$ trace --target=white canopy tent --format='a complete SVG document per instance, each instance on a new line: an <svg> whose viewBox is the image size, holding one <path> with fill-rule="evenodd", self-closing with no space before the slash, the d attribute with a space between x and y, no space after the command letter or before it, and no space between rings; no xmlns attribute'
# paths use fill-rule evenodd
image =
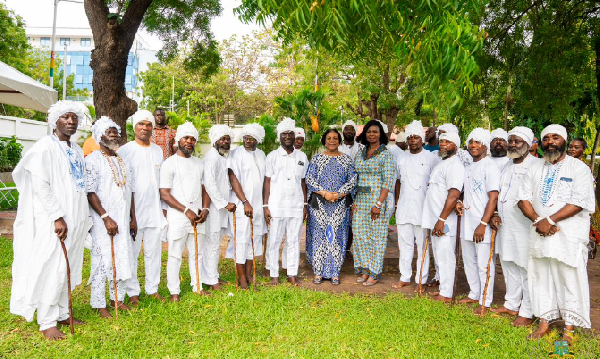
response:
<svg viewBox="0 0 600 359"><path fill-rule="evenodd" d="M0 103L36 110L42 112L47 112L48 108L58 100L58 92L50 87L43 84L22 73L14 68L0 61Z"/></svg>

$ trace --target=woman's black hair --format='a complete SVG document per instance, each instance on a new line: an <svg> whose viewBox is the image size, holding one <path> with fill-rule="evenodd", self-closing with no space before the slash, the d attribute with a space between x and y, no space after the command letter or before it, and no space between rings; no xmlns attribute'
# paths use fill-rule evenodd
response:
<svg viewBox="0 0 600 359"><path fill-rule="evenodd" d="M338 140L338 145L341 144L342 140L342 137L338 130L333 128L329 128L331 129L327 129L323 134L321 138L321 143L324 147L325 146L327 134L331 133L333 132L337 134Z"/></svg>
<svg viewBox="0 0 600 359"><path fill-rule="evenodd" d="M356 141L366 146L370 145L369 144L366 138L366 134L370 127L375 126L379 127L380 133L380 143L386 145L387 145L389 141L388 138L387 133L385 132L383 127L381 123L377 120L370 120L363 128L361 134L357 137Z"/></svg>
<svg viewBox="0 0 600 359"><path fill-rule="evenodd" d="M586 150L587 148L587 142L582 138L580 137L576 137L578 138L574 138L571 142L578 141L582 142L583 146L583 150Z"/></svg>

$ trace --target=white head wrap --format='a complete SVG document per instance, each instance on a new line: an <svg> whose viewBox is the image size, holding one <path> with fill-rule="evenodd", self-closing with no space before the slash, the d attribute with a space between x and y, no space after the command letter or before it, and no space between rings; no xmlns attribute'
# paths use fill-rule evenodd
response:
<svg viewBox="0 0 600 359"><path fill-rule="evenodd" d="M478 142L487 147L489 147L489 144L491 140L491 136L490 131L479 127L474 129L473 129L469 135L466 142L467 144L472 140L476 142Z"/></svg>
<svg viewBox="0 0 600 359"><path fill-rule="evenodd" d="M515 126L508 134L508 136L514 135L522 139L523 140L531 147L534 136L533 132L530 128L521 126Z"/></svg>
<svg viewBox="0 0 600 359"><path fill-rule="evenodd" d="M297 138L299 137L306 138L304 129L300 127L295 127L294 133L295 131L295 137Z"/></svg>
<svg viewBox="0 0 600 359"><path fill-rule="evenodd" d="M290 131L295 132L295 121L289 117L285 117L277 126L277 139L278 141L281 134L281 133Z"/></svg>
<svg viewBox="0 0 600 359"><path fill-rule="evenodd" d="M264 139L265 135L265 131L263 127L260 125L256 123L249 123L251 124L246 124L242 129L241 133L242 137L247 135L253 137L258 143L262 143Z"/></svg>
<svg viewBox="0 0 600 359"><path fill-rule="evenodd" d="M458 133L456 132L447 132L440 134L439 138L440 142L442 140L446 140L452 142L459 148L460 148L460 138Z"/></svg>
<svg viewBox="0 0 600 359"><path fill-rule="evenodd" d="M107 116L103 116L96 121L92 127L92 136L94 140L98 143L100 143L102 135L104 135L109 128L116 128L120 136L121 130L119 126Z"/></svg>
<svg viewBox="0 0 600 359"><path fill-rule="evenodd" d="M83 103L69 100L61 100L51 105L48 111L48 123L51 128L56 128L56 124L58 119L63 115L70 112L75 113L80 123L83 118L88 111L87 107Z"/></svg>
<svg viewBox="0 0 600 359"><path fill-rule="evenodd" d="M400 132L396 135L396 139L395 142L398 143L406 142L407 137L405 133L406 132Z"/></svg>
<svg viewBox="0 0 600 359"><path fill-rule="evenodd" d="M146 110L137 110L132 117L132 123L134 127L138 122L145 121L150 121L154 127L155 125L155 120L153 115L150 111Z"/></svg>
<svg viewBox="0 0 600 359"><path fill-rule="evenodd" d="M540 140L543 140L544 136L548 134L557 134L564 138L565 141L567 141L567 131L565 127L561 125L553 124L548 126L542 131Z"/></svg>
<svg viewBox="0 0 600 359"><path fill-rule="evenodd" d="M491 140L493 140L497 138L504 139L502 140L508 141L508 134L505 130L501 128L497 128L491 132Z"/></svg>
<svg viewBox="0 0 600 359"><path fill-rule="evenodd" d="M407 139L412 136L418 136L423 140L421 141L425 141L425 133L423 129L423 126L420 120L414 120L414 121L405 127L405 131L406 137Z"/></svg>
<svg viewBox="0 0 600 359"><path fill-rule="evenodd" d="M352 126L354 128L355 132L357 131L357 127L355 122L351 120L347 120L342 126L341 130L342 130L343 133L343 129L344 130L346 126Z"/></svg>
<svg viewBox="0 0 600 359"><path fill-rule="evenodd" d="M438 132L440 131L444 131L447 133L457 133L458 135L458 130L456 126L455 125L450 123L446 123L438 127Z"/></svg>
<svg viewBox="0 0 600 359"><path fill-rule="evenodd" d="M228 135L233 141L233 138L234 134L232 130L229 126L220 124L217 124L212 126L209 131L209 138L211 142L211 145L214 145L216 141L218 141L222 137L226 135Z"/></svg>
<svg viewBox="0 0 600 359"><path fill-rule="evenodd" d="M199 132L191 122L186 122L183 124L178 126L176 134L175 139L176 144L178 144L180 140L184 137L189 136L194 137L197 141L199 137Z"/></svg>

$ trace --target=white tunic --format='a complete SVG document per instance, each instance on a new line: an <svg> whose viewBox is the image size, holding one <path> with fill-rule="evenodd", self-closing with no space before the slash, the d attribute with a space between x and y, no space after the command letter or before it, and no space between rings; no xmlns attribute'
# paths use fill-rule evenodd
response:
<svg viewBox="0 0 600 359"><path fill-rule="evenodd" d="M114 243L117 280L124 280L132 278L133 252L129 226L130 222L130 212L132 192L134 192L132 171L126 166L126 184L120 188L115 182L112 169L101 151L94 151L85 158L86 166L86 192L96 194L107 213L118 225L118 232L114 237ZM104 268L112 268L112 258L110 238L103 221L100 217L90 206L90 212L93 222L91 233L95 245L100 251ZM119 182L123 179L120 165L115 155L110 158ZM99 268L92 268L90 275L90 280ZM108 279L112 280L112 270L107 271Z"/></svg>
<svg viewBox="0 0 600 359"><path fill-rule="evenodd" d="M416 209L423 208L424 203L431 172L441 159L432 152L426 150L422 150L416 154L408 152L399 157L397 164L397 171L401 184L396 213L396 219L398 224L404 224L421 225L422 211Z"/></svg>
<svg viewBox="0 0 600 359"><path fill-rule="evenodd" d="M22 316L28 321L32 321L35 310L43 305L50 306L57 305L67 281L66 264L60 242L54 231L54 221L61 217L67 222L68 234L64 242L67 249L71 273L71 290L81 283L84 242L85 237L91 225L84 182L83 152L76 143L71 142L71 148L67 147L66 142L59 142L55 136L51 135L42 138L27 151L13 172L13 177L19 192L18 212L14 226L12 281L10 312ZM68 150L72 159L76 157L79 167L70 165ZM70 172L79 177L77 187Z"/></svg>
<svg viewBox="0 0 600 359"><path fill-rule="evenodd" d="M303 212L305 199L301 184L306 175L308 167L308 161L307 157L303 152L296 150L289 154L281 147L268 154L266 161L266 165L265 176L270 178L270 194L268 203L268 207L273 217L303 217Z"/></svg>
<svg viewBox="0 0 600 359"><path fill-rule="evenodd" d="M433 229L438 220L443 209L450 189L455 189L462 191L464 181L465 169L460 159L455 155L438 163L434 168L430 176L428 187L423 207L422 222L422 227L428 229ZM457 217L453 210L445 222L449 229L449 235L453 236L456 232L456 225Z"/></svg>
<svg viewBox="0 0 600 359"><path fill-rule="evenodd" d="M229 202L231 188L227 172L227 159L223 156L213 147L204 157L204 182L206 190L211 199L211 203L208 218L208 230L212 233L217 233L228 226L228 213L225 208Z"/></svg>
<svg viewBox="0 0 600 359"><path fill-rule="evenodd" d="M488 156L492 162L493 162L497 165L500 170L504 169L503 168L510 160L509 158L505 156L503 157L498 157Z"/></svg>
<svg viewBox="0 0 600 359"><path fill-rule="evenodd" d="M203 163L199 158L193 157L187 158L174 154L163 162L160 172L160 188L169 188L173 197L184 206L196 213L202 208L202 188L204 169ZM167 233L167 237L169 241L180 239L186 234L193 233L193 228L187 216L182 212L176 209L169 207L167 211L168 228ZM205 223L201 223L196 226L199 233L205 233Z"/></svg>
<svg viewBox="0 0 600 359"><path fill-rule="evenodd" d="M525 174L530 166L535 163L544 160L528 155L522 163L516 164L512 161L508 162L506 166L502 169L500 183L500 190L497 208L502 222L498 232L498 240L496 246L496 250L500 255L502 260L514 262L522 268L527 268L527 264L529 257L529 236L531 225L531 221L523 215L522 211L518 207L518 193L523 181Z"/></svg>
<svg viewBox="0 0 600 359"><path fill-rule="evenodd" d="M499 191L500 183L500 169L491 161L489 157L486 157L477 162L474 162L465 168L464 197L464 207L463 224L461 236L463 240L473 241L473 234L477 226L479 226L489 200L488 192ZM482 243L490 243L492 230L490 226L486 226L485 236Z"/></svg>
<svg viewBox="0 0 600 359"><path fill-rule="evenodd" d="M556 259L572 267L578 267L583 261L583 256L587 256L587 248L590 224L590 215L595 209L595 202L592 173L586 164L567 155L565 159L553 166L546 161L538 161L530 166L524 177L523 183L519 191L518 199L531 202L538 216L544 217L552 215L567 204L571 204L583 208L578 214L556 223L560 230L552 236L544 237L538 235L533 226L530 230L530 256L534 258L542 258L547 257ZM553 180L550 186L543 186L543 181ZM552 175L553 171L557 171Z"/></svg>
<svg viewBox="0 0 600 359"><path fill-rule="evenodd" d="M345 145L343 141L340 145L339 144L338 150L343 153L346 154L351 157L353 163L360 150L362 149L363 145L356 141L355 141L352 146Z"/></svg>
<svg viewBox="0 0 600 359"><path fill-rule="evenodd" d="M161 205L159 190L159 175L160 167L163 161L162 149L154 143L150 143L150 146L141 146L136 141L131 141L120 148L117 152L126 162L133 174L134 179L135 197L134 195L136 217L138 229L149 228L153 227L158 228L163 228L166 224L166 220L163 215Z"/></svg>

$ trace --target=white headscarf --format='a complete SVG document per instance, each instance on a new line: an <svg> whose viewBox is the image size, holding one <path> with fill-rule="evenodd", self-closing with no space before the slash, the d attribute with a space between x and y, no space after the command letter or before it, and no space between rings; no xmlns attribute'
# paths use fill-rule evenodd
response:
<svg viewBox="0 0 600 359"><path fill-rule="evenodd" d="M263 127L259 124L255 123L249 123L251 124L246 124L242 129L241 133L242 137L247 135L253 137L258 143L262 143L264 139L265 135L265 131Z"/></svg>
<svg viewBox="0 0 600 359"><path fill-rule="evenodd" d="M452 142L459 148L460 148L460 143L461 143L459 135L457 132L446 132L441 134L440 134L439 138L440 142L442 140L446 140Z"/></svg>
<svg viewBox="0 0 600 359"><path fill-rule="evenodd" d="M305 139L306 138L304 129L300 127L295 127L294 133L295 131L295 136L296 138L300 137Z"/></svg>
<svg viewBox="0 0 600 359"><path fill-rule="evenodd" d="M357 131L357 127L355 122L351 120L347 120L342 126L341 130L342 130L343 133L343 129L344 130L346 126L352 126L354 128L355 132Z"/></svg>
<svg viewBox="0 0 600 359"><path fill-rule="evenodd" d="M396 139L395 142L398 143L406 142L407 137L405 133L406 132L400 132L396 135Z"/></svg>
<svg viewBox="0 0 600 359"><path fill-rule="evenodd" d="M176 144L178 144L180 140L184 137L189 136L194 137L197 141L199 137L199 132L191 122L186 122L183 124L178 126L176 134L175 139Z"/></svg>
<svg viewBox="0 0 600 359"><path fill-rule="evenodd" d="M217 141L222 137L226 135L228 135L232 140L234 135L234 134L230 127L226 125L220 124L216 125L214 125L210 128L209 133L209 138L211 142L211 145L214 145L216 141Z"/></svg>
<svg viewBox="0 0 600 359"><path fill-rule="evenodd" d="M534 136L533 131L529 128L522 126L515 126L508 134L508 136L514 135L520 138L524 141L531 147Z"/></svg>
<svg viewBox="0 0 600 359"><path fill-rule="evenodd" d="M565 127L561 125L553 124L548 126L542 131L540 140L543 140L544 136L548 134L557 134L564 138L565 141L567 141L567 131Z"/></svg>
<svg viewBox="0 0 600 359"><path fill-rule="evenodd" d="M425 139L425 133L423 129L423 126L420 120L414 120L414 121L405 127L405 129L406 139L407 139L412 136L419 136L422 140L424 143Z"/></svg>
<svg viewBox="0 0 600 359"><path fill-rule="evenodd" d="M83 103L69 100L61 100L51 105L48 111L48 123L51 128L56 128L56 124L59 118L66 113L75 113L78 119L80 124L88 110L86 106Z"/></svg>
<svg viewBox="0 0 600 359"><path fill-rule="evenodd" d="M119 126L107 116L103 116L96 121L92 127L92 136L94 140L98 143L100 143L102 135L104 135L109 128L116 128L120 136L121 130Z"/></svg>
<svg viewBox="0 0 600 359"><path fill-rule="evenodd" d="M489 147L489 144L491 140L491 136L490 131L479 127L474 129L473 129L469 135L466 142L467 144L472 140L476 142L478 142L487 147Z"/></svg>
<svg viewBox="0 0 600 359"><path fill-rule="evenodd" d="M457 128L454 124L448 123L447 123L438 127L438 132L440 131L444 131L447 133L453 132L454 133L458 133L458 129Z"/></svg>
<svg viewBox="0 0 600 359"><path fill-rule="evenodd" d="M152 124L152 126L155 126L155 120L153 115L150 111L146 110L137 110L132 117L132 121L134 128L137 123L138 123L142 121L150 121Z"/></svg>
<svg viewBox="0 0 600 359"><path fill-rule="evenodd" d="M288 132L290 131L295 132L295 121L289 117L285 117L277 126L277 139L278 141L281 134L281 133Z"/></svg>
<svg viewBox="0 0 600 359"><path fill-rule="evenodd" d="M501 128L497 128L491 132L491 140L493 140L497 138L504 139L502 140L508 141L508 134L505 130Z"/></svg>

